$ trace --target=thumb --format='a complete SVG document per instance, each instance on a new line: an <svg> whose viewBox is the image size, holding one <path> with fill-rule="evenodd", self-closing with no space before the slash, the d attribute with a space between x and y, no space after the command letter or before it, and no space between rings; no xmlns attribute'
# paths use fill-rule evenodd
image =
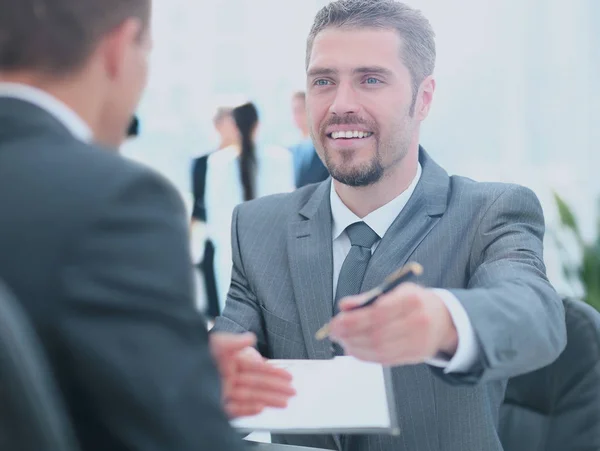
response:
<svg viewBox="0 0 600 451"><path fill-rule="evenodd" d="M346 297L339 301L339 307L340 311L348 311L353 309L363 304L368 299L368 295L364 294L359 295Z"/></svg>

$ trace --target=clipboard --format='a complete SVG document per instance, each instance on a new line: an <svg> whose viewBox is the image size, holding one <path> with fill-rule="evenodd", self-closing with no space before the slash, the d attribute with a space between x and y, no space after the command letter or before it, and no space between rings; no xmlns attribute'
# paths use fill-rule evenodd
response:
<svg viewBox="0 0 600 451"><path fill-rule="evenodd" d="M288 407L283 409L267 408L257 415L235 419L231 422L233 427L242 433L261 432L269 432L279 434L378 434L401 435L396 411L394 390L392 382L391 369L375 363L363 362L348 356L342 356L327 360L271 360L272 364L286 369L293 375L292 383L298 394L290 400Z"/></svg>

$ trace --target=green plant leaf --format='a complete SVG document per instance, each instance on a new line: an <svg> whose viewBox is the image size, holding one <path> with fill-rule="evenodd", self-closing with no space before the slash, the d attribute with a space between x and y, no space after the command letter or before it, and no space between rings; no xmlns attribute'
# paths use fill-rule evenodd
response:
<svg viewBox="0 0 600 451"><path fill-rule="evenodd" d="M555 192L553 194L557 207L561 223L566 227L572 231L575 235L579 242L583 242L577 223L576 219L571 209L563 199Z"/></svg>
<svg viewBox="0 0 600 451"><path fill-rule="evenodd" d="M580 272L580 276L586 292L586 301L591 305L600 310L600 248L595 245L585 247L582 260L582 266Z"/></svg>

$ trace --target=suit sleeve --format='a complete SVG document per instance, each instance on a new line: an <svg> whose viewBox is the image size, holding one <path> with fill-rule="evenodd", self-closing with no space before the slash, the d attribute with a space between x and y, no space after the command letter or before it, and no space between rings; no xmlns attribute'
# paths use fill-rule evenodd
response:
<svg viewBox="0 0 600 451"><path fill-rule="evenodd" d="M535 370L551 363L559 356L566 344L566 331L564 307L561 300L547 279L543 259L544 222L542 209L534 193L529 189L511 185L494 200L481 220L472 245L468 288L449 290L461 303L465 309L474 329L479 348L479 360L470 372L441 375L440 369L432 369L450 382L461 383L476 383L481 381L503 379Z"/></svg>
<svg viewBox="0 0 600 451"><path fill-rule="evenodd" d="M231 284L222 316L217 318L213 330L240 333L251 331L257 336L257 347L262 355L270 355L264 329L261 308L246 276L239 243L240 236L238 227L239 223L240 205L234 209L232 220L232 253L233 263Z"/></svg>
<svg viewBox="0 0 600 451"><path fill-rule="evenodd" d="M97 449L124 449L139 451L218 449L223 450L241 450L242 443L231 427L221 407L219 378L208 348L208 337L204 320L194 307L192 277L185 211L177 193L162 179L148 172L140 171L118 185L111 197L94 206L94 216L82 226L66 254L62 280L64 291L62 322L58 331L66 345L63 353L67 393L80 401L71 404L86 407L72 414L82 419L79 423L89 430L79 431L82 436L90 435L106 437L107 443L97 444Z"/></svg>

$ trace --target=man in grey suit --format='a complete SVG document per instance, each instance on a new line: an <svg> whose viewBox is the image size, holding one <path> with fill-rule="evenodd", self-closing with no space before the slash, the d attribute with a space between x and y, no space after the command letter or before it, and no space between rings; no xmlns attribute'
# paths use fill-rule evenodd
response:
<svg viewBox="0 0 600 451"><path fill-rule="evenodd" d="M254 201L236 208L232 225L233 255L232 284L223 316L217 320L216 329L238 332L253 331L258 337L258 351L269 358L326 359L342 353L391 366L401 436L274 436L275 441L334 449L408 451L489 451L502 449L496 430L507 378L540 368L556 359L566 342L564 308L546 277L542 254L544 224L541 206L532 191L516 185L481 183L448 174L419 146L420 123L428 116L435 89L434 77L435 47L431 25L419 12L392 0L341 0L324 7L316 17L307 44L307 108L313 140L333 179L292 193ZM409 261L419 262L425 269L419 285L405 283L367 308L349 311L363 300L359 294L379 285L386 276ZM316 331L335 315L331 325L331 342L315 340Z"/></svg>
<svg viewBox="0 0 600 451"><path fill-rule="evenodd" d="M258 412L265 406L283 406L292 392L288 374L277 371L265 361L248 357L246 349L254 343L255 337L214 334L209 343L205 320L195 309L187 221L182 200L170 183L149 169L121 158L117 153L145 84L150 48L150 0L0 0L0 278L9 286L23 306L43 344L83 450L241 450L244 444L229 424L229 418Z"/></svg>

